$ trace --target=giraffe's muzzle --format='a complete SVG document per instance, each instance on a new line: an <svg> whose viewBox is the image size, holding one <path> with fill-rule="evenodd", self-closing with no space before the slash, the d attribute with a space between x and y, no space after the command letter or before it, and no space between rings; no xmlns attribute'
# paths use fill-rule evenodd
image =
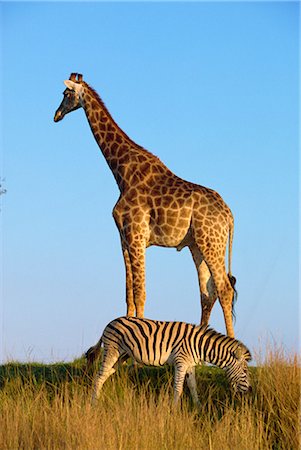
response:
<svg viewBox="0 0 301 450"><path fill-rule="evenodd" d="M63 119L64 116L60 110L57 110L54 117L54 122L57 122Z"/></svg>

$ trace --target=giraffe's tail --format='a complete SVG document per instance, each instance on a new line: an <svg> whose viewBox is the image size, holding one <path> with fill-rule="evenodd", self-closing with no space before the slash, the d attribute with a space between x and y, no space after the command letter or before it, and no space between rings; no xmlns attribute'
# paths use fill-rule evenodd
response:
<svg viewBox="0 0 301 450"><path fill-rule="evenodd" d="M236 282L236 278L232 275L231 269L232 257L233 233L234 235L234 220L232 214L231 215L231 219L229 225L229 231L228 252L228 275L229 281L233 290L232 311L232 316L235 321L235 317L236 318L234 306L237 300L237 291L235 287Z"/></svg>
<svg viewBox="0 0 301 450"><path fill-rule="evenodd" d="M85 355L87 362L87 367L89 368L93 366L95 362L99 359L101 351L102 338L100 338L100 339L97 343L97 344L89 348L85 354Z"/></svg>

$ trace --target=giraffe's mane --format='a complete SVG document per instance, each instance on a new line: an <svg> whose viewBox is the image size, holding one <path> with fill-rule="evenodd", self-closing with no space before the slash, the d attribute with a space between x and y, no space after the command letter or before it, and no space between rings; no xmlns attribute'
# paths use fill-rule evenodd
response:
<svg viewBox="0 0 301 450"><path fill-rule="evenodd" d="M113 118L111 114L106 106L104 102L99 95L96 90L87 83L86 82L82 82L82 84L86 85L91 93L92 93L93 97L101 106L115 126L117 127L119 131L130 145L136 149L142 151L146 153L156 160L156 162L165 167L166 167L164 163L155 155L154 154L147 150L142 146L138 144L129 137L119 126Z"/></svg>

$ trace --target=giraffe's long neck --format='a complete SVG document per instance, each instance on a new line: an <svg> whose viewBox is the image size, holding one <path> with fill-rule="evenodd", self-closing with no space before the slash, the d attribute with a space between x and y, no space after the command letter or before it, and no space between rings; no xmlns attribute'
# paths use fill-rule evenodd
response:
<svg viewBox="0 0 301 450"><path fill-rule="evenodd" d="M82 95L82 105L85 111L92 132L114 176L121 192L137 180L137 172L147 174L148 170L152 161L156 163L159 173L164 174L164 172L171 173L163 163L156 157L130 139L115 122L108 110L96 92L89 86L83 82L84 88Z"/></svg>

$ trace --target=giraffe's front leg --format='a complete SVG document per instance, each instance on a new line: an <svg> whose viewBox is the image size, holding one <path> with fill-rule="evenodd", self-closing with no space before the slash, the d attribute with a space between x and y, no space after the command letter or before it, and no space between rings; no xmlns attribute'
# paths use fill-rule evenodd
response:
<svg viewBox="0 0 301 450"><path fill-rule="evenodd" d="M122 247L123 255L125 264L126 274L126 292L127 316L135 316L135 307L133 291L133 278L131 262L128 249L124 243L123 242Z"/></svg>
<svg viewBox="0 0 301 450"><path fill-rule="evenodd" d="M144 307L146 298L145 283L145 246L143 241L129 246L129 254L131 263L133 286L133 292L134 302L136 310L136 317L144 317Z"/></svg>
<svg viewBox="0 0 301 450"><path fill-rule="evenodd" d="M145 255L147 236L149 232L148 226L149 222L149 216L147 212L142 209L138 209L133 217L130 213L124 213L124 206L125 200L121 199L117 203L113 211L114 218L120 233L126 270L126 283L127 305L127 315L133 316L136 310L136 317L144 317L144 306L146 297L145 288Z"/></svg>
<svg viewBox="0 0 301 450"><path fill-rule="evenodd" d="M126 299L127 309L126 316L135 316L135 307L133 289L133 278L131 261L129 252L128 243L126 237L125 230L128 220L123 213L124 206L122 200L119 199L115 206L113 210L113 216L120 235L122 249L125 267L126 277Z"/></svg>
<svg viewBox="0 0 301 450"><path fill-rule="evenodd" d="M131 277L127 277L127 293L129 293L128 303L131 299L131 295L129 291L132 290L133 300L137 317L144 317L144 306L146 297L145 286L145 253L146 247L144 233L134 227L129 227L125 236L126 250L127 250L125 260L131 274Z"/></svg>

